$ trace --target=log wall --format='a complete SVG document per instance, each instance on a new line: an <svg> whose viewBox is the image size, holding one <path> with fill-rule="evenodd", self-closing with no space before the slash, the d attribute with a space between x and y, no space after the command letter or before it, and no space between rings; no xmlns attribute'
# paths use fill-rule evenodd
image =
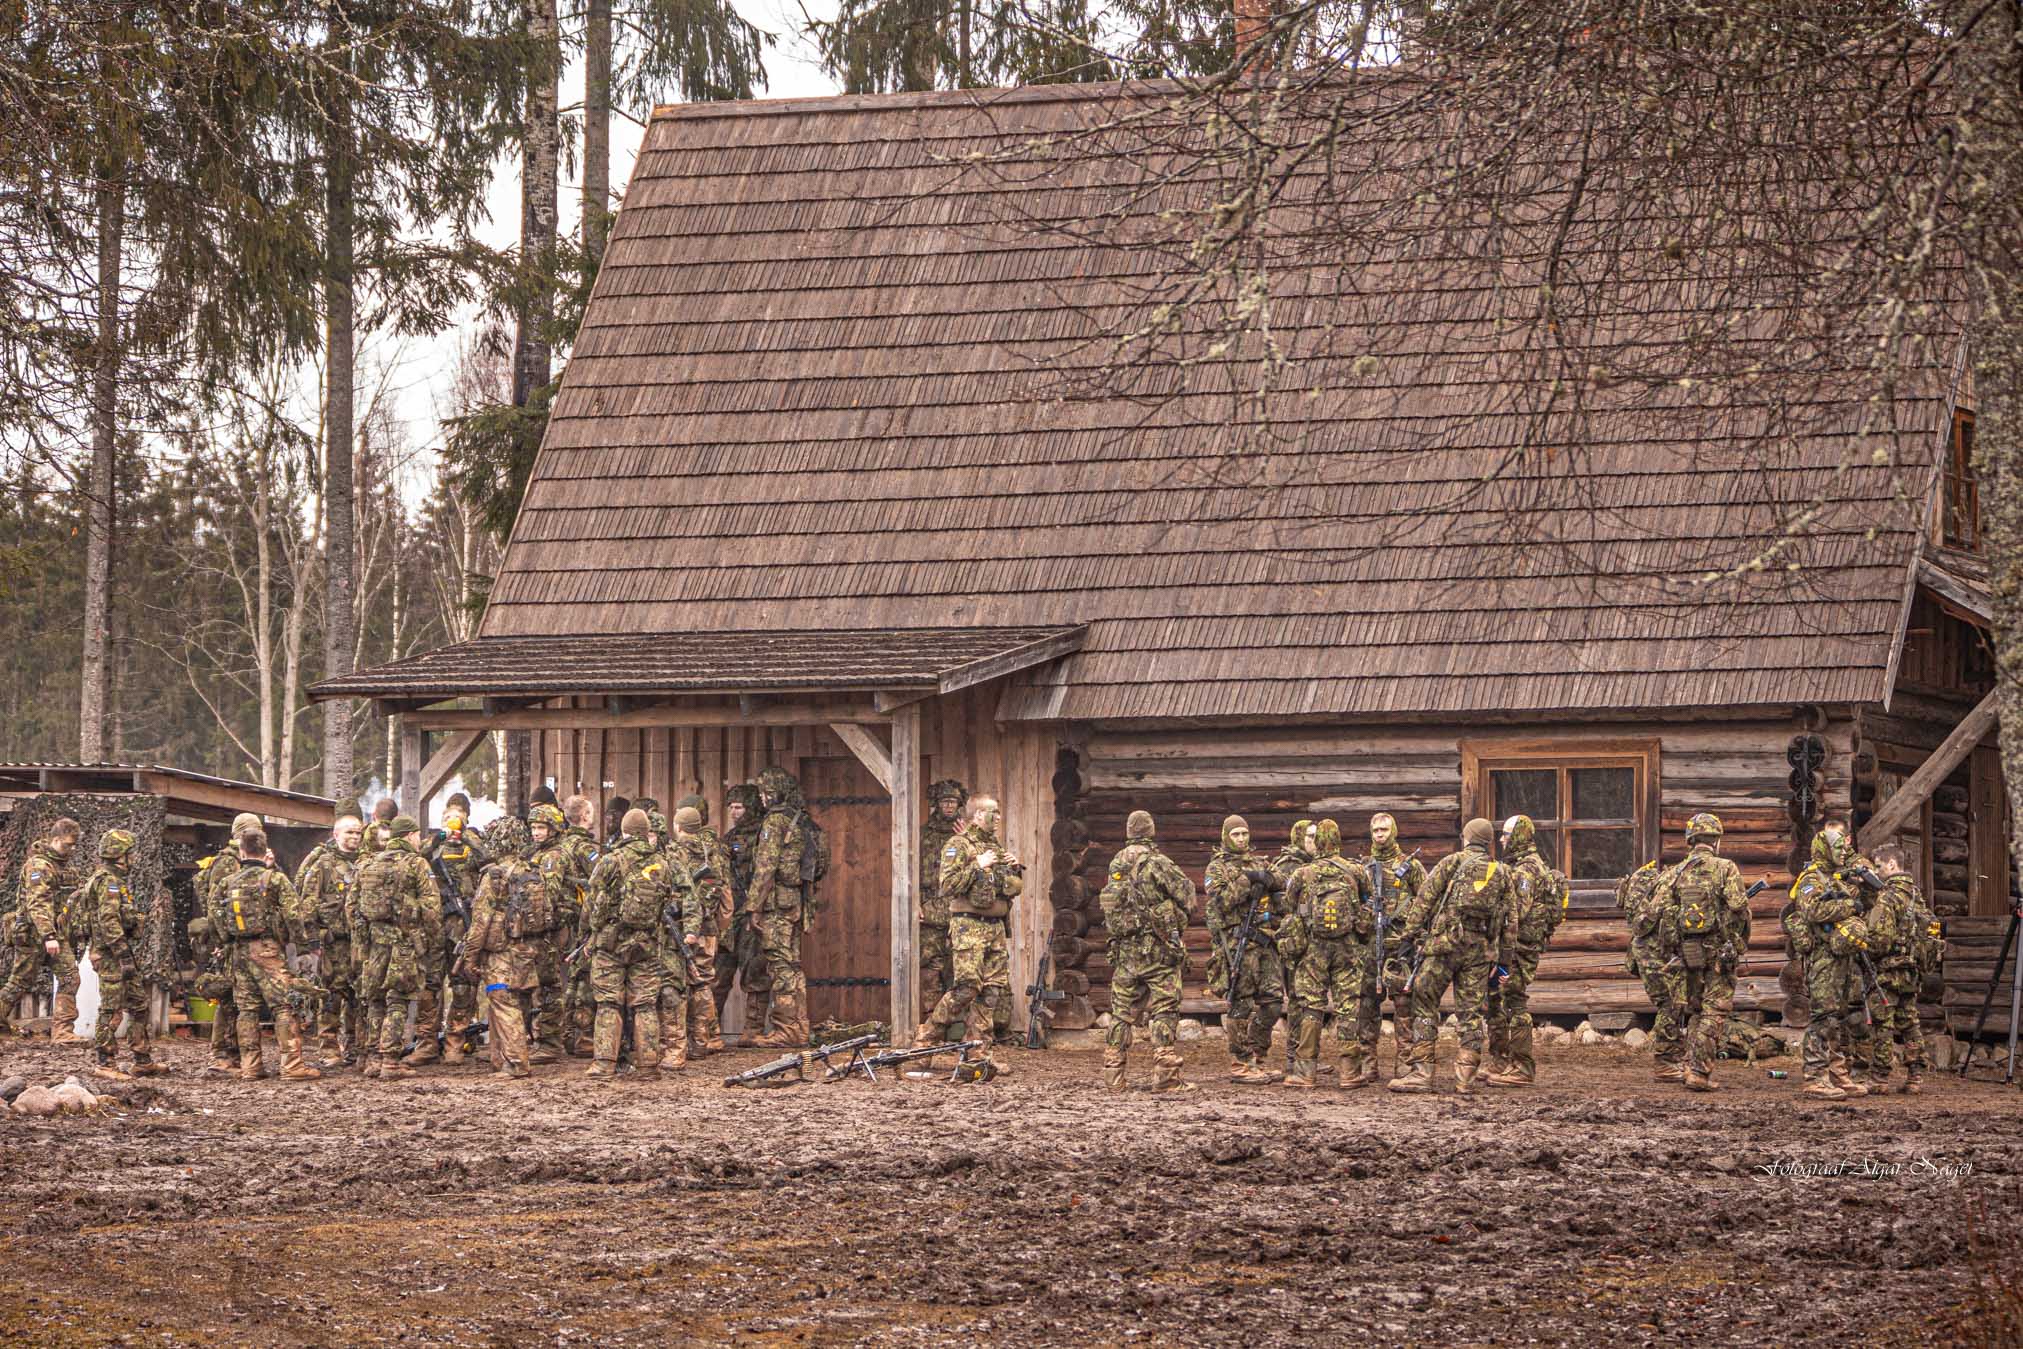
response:
<svg viewBox="0 0 2023 1349"><path fill-rule="evenodd" d="M1683 825L1698 810L1715 810L1726 826L1724 853L1773 886L1753 902L1757 920L1738 986L1738 1008L1779 1011L1783 944L1774 919L1792 880L1791 859L1798 838L1790 815L1787 748L1794 735L1817 733L1828 747L1822 813L1848 813L1854 732L1852 719L1794 715L1790 717L1507 727L1319 727L1307 729L1093 730L1055 777L1064 819L1087 831L1079 868L1064 871L1056 889L1056 955L1087 975L1091 1008L1106 1009L1108 971L1096 898L1109 859L1122 844L1124 819L1133 808L1153 812L1163 845L1199 883L1226 814L1244 815L1260 848L1275 854L1297 819L1333 817L1356 852L1366 849L1370 816L1383 810L1395 816L1404 846L1430 864L1456 846L1464 814L1479 809L1463 771L1463 741L1523 739L1572 749L1601 739L1654 740L1660 745L1655 771L1663 860L1684 856ZM1641 985L1622 968L1629 934L1614 908L1612 878L1577 878L1568 916L1542 962L1531 1005L1540 1014L1651 1011ZM1200 1013L1223 1010L1206 991L1209 938L1197 905L1186 974L1186 1008Z"/></svg>
<svg viewBox="0 0 2023 1349"><path fill-rule="evenodd" d="M736 700L724 700L724 726L537 732L533 737L534 777L553 786L559 797L583 793L602 811L613 798L655 797L670 814L675 800L694 792L709 800L712 825L723 828L726 791L775 763L795 773L832 843L832 870L820 887L824 905L804 942L804 967L810 981L811 1019L889 1019L891 801L876 779L826 725L759 727L738 725ZM999 725L994 716L1000 689L994 683L923 703L921 783L952 777L998 796L1005 812L1007 845L1027 864L1027 897L1015 914L1013 961L1015 993L1027 984L1053 920L1048 894L1052 853L1048 843L1054 808L1049 782L1058 738L1049 727ZM889 749L889 732L873 728ZM911 805L924 816L927 802Z"/></svg>

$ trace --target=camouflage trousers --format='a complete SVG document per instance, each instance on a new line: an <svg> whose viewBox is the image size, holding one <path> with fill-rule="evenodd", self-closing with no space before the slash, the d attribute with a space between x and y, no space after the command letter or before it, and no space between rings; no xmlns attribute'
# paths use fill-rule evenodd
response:
<svg viewBox="0 0 2023 1349"><path fill-rule="evenodd" d="M1240 966L1228 987L1229 1010L1223 1019L1232 1058L1257 1066L1270 1052L1272 1031L1282 1012L1286 996L1284 974L1267 935L1260 932L1245 948ZM1223 939L1233 944L1233 932Z"/></svg>
<svg viewBox="0 0 2023 1349"><path fill-rule="evenodd" d="M477 985L473 981L456 977L451 971L451 956L466 934L467 924L459 915L445 917L442 940L431 945L418 961L422 988L417 998L417 1033L443 1031L454 1034L467 1030L475 1021ZM446 1007L448 1020L442 1019Z"/></svg>
<svg viewBox="0 0 2023 1349"><path fill-rule="evenodd" d="M1733 967L1718 962L1700 970L1688 969L1681 964L1668 966L1661 974L1668 1001L1675 1017L1683 1024L1687 1065L1694 1074L1711 1076L1721 1052L1726 1024L1733 1010L1735 976Z"/></svg>
<svg viewBox="0 0 2023 1349"><path fill-rule="evenodd" d="M348 936L328 937L323 941L319 963L319 972L325 991L319 1002L316 1026L318 1033L343 1048L356 1048L359 1039L361 1017L357 993L358 975L354 945Z"/></svg>
<svg viewBox="0 0 2023 1349"><path fill-rule="evenodd" d="M658 1067L661 1055L660 1018L659 1008L665 977L658 933L622 932L606 936L591 955L589 981L595 1003L594 1052L597 1061L615 1064L620 1050L625 1009L633 1012L635 1063L642 1069Z"/></svg>
<svg viewBox="0 0 2023 1349"><path fill-rule="evenodd" d="M1366 1018L1373 1026L1378 1019L1368 944L1351 936L1335 937L1311 934L1304 953L1292 976L1292 995L1301 1012L1295 1058L1299 1072L1310 1078L1319 1058L1323 1019L1331 1005L1336 1015L1336 1042L1343 1061L1344 1081L1361 1073L1364 1054L1361 1024Z"/></svg>
<svg viewBox="0 0 2023 1349"><path fill-rule="evenodd" d="M671 980L676 966L681 971L685 1013L672 1030L665 1011L666 998L663 994L663 1034L670 1044L674 1044L677 1031L699 1046L721 1047L721 1031L711 984L720 942L717 936L702 936L685 958L668 960Z"/></svg>
<svg viewBox="0 0 2023 1349"><path fill-rule="evenodd" d="M93 1041L98 1059L109 1061L114 1057L116 1035L124 1018L127 1045L137 1063L150 1060L149 1019L146 990L140 971L130 961L108 958L103 969L95 969L99 979L100 1005Z"/></svg>
<svg viewBox="0 0 2023 1349"><path fill-rule="evenodd" d="M419 990L419 976L415 950L415 936L390 924L372 924L360 978L359 992L366 1033L362 1048L395 1058L407 1052L407 1000Z"/></svg>
<svg viewBox="0 0 2023 1349"><path fill-rule="evenodd" d="M805 1006L805 978L801 964L802 912L797 903L793 909L765 913L757 919L756 929L771 996L780 999L792 999L797 1006Z"/></svg>
<svg viewBox="0 0 2023 1349"><path fill-rule="evenodd" d="M1871 1051L1867 1069L1878 1080L1887 1079L1894 1070L1899 1045L1902 1050L1902 1061L1911 1072L1921 1072L1930 1065L1917 1008L1918 994L1917 988L1905 989L1879 988L1877 997L1870 1004L1874 1022Z"/></svg>
<svg viewBox="0 0 2023 1349"><path fill-rule="evenodd" d="M31 994L43 996L48 994L50 977L54 976L57 995L74 998L81 985L81 976L77 960L67 942L60 942L56 955L49 955L41 942L31 940L29 944L15 946L12 972L0 990L0 1025L9 1020L22 998Z"/></svg>
<svg viewBox="0 0 2023 1349"><path fill-rule="evenodd" d="M278 1022L285 1015L292 1014L292 999L299 1000L298 984L287 968L286 956L279 942L271 937L238 942L234 955L234 999L237 1011L238 1035L242 1056L248 1046L259 1046L262 1010Z"/></svg>
<svg viewBox="0 0 2023 1349"><path fill-rule="evenodd" d="M951 1026L962 1025L965 1039L991 1040L996 1008L1010 1004L1008 930L1004 920L953 915L950 924L951 983L925 1021L935 1038L945 1038Z"/></svg>
<svg viewBox="0 0 2023 1349"><path fill-rule="evenodd" d="M1434 1057L1440 1025L1440 1002L1449 986L1453 987L1460 1046L1464 1051L1481 1052L1486 1041L1484 1007L1492 961L1486 936L1463 929L1444 940L1435 938L1426 951L1412 991L1413 1041L1405 1060L1410 1064L1430 1063Z"/></svg>
<svg viewBox="0 0 2023 1349"><path fill-rule="evenodd" d="M1536 1076L1533 1035L1533 1020L1528 1007L1529 989L1536 978L1543 947L1535 949L1519 948L1506 975L1497 988L1487 994L1487 1052L1494 1064L1512 1066L1529 1079Z"/></svg>
<svg viewBox="0 0 2023 1349"><path fill-rule="evenodd" d="M530 1072L529 1030L533 999L539 988L540 942L525 939L509 943L507 949L482 956L482 980L489 1021L488 1042L494 1063L509 1073L520 1076Z"/></svg>
<svg viewBox="0 0 2023 1349"><path fill-rule="evenodd" d="M919 990L924 1020L931 1016L934 1008L952 986L951 967L950 929L946 923L931 923L924 920L919 925L917 940L919 953Z"/></svg>
<svg viewBox="0 0 2023 1349"><path fill-rule="evenodd" d="M1664 973L1665 959L1656 938L1632 939L1631 957L1655 1011L1651 1045L1654 1060L1660 1064L1679 1064L1685 1057L1684 1035L1671 984Z"/></svg>
<svg viewBox="0 0 2023 1349"><path fill-rule="evenodd" d="M1178 1024L1182 990L1183 967L1176 955L1151 937L1112 943L1111 1023L1105 1034L1105 1066L1122 1066L1132 1043L1134 1027L1147 1029L1156 1061L1179 1066Z"/></svg>
<svg viewBox="0 0 2023 1349"><path fill-rule="evenodd" d="M569 927L557 927L528 939L533 943L537 952L536 966L537 984L535 1021L530 1033L533 1041L557 1053L563 1049L563 1026L566 1014L565 999L567 988L565 980L564 957L574 947L574 933Z"/></svg>
<svg viewBox="0 0 2023 1349"><path fill-rule="evenodd" d="M1837 957L1824 950L1816 950L1807 958L1805 974L1812 1012L1801 1045L1803 1078L1810 1082L1824 1075L1838 1056L1858 1069L1872 1058L1870 1031L1863 1010L1863 991L1856 963L1852 957Z"/></svg>

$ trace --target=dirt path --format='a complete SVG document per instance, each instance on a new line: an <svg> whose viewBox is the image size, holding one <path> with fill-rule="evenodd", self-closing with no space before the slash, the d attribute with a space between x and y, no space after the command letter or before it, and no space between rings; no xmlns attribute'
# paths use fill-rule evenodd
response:
<svg viewBox="0 0 2023 1349"><path fill-rule="evenodd" d="M1647 1059L1625 1051L1549 1050L1538 1090L1429 1099L1227 1086L1208 1045L1192 1047L1203 1090L1180 1101L1100 1092L1093 1053L1016 1054L1014 1079L981 1087L900 1080L745 1093L716 1086L724 1071L763 1061L757 1052L717 1057L668 1083L591 1086L570 1063L513 1084L464 1067L384 1086L348 1076L303 1086L204 1082L195 1046L174 1046L176 1073L109 1118L0 1123L0 1340L32 1344L515 1343L1171 1343L1719 1343L1944 1342L1973 1317L1976 1271L2019 1256L2014 1241L1976 1257L1977 1233L2023 1224L2023 1102L2014 1088L1942 1079L1933 1095L1842 1104L1801 1104L1795 1084L1731 1065L1722 1095L1701 1099L1650 1083ZM77 1053L2 1046L0 1071L40 1080L76 1068ZM1842 1174L1769 1174L1778 1163Z"/></svg>

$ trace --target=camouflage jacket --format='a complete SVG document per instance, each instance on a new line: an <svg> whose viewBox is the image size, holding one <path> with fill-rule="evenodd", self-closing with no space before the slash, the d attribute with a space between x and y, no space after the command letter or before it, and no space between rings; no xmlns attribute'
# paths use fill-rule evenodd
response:
<svg viewBox="0 0 2023 1349"><path fill-rule="evenodd" d="M1115 965L1126 961L1158 968L1183 967L1185 962L1184 934L1196 892L1188 876L1149 839L1130 842L1113 857L1100 901Z"/></svg>
<svg viewBox="0 0 2023 1349"><path fill-rule="evenodd" d="M1441 859L1430 873L1420 903L1408 916L1406 944L1416 946L1422 955L1455 949L1466 932L1486 940L1492 959L1501 964L1510 964L1516 947L1510 871L1489 857L1486 848L1471 843Z"/></svg>
<svg viewBox="0 0 2023 1349"><path fill-rule="evenodd" d="M534 844L525 861L537 872L546 895L549 911L556 916L558 927L574 928L581 925L582 914L578 904L578 894L570 857L563 847L561 838L552 837L544 844Z"/></svg>
<svg viewBox="0 0 2023 1349"><path fill-rule="evenodd" d="M344 853L328 842L317 845L298 870L294 882L307 921L304 934L309 943L351 939L357 917L353 892L363 853Z"/></svg>
<svg viewBox="0 0 2023 1349"><path fill-rule="evenodd" d="M625 837L617 847L601 854L591 878L588 922L598 949L608 952L658 947L662 940L668 906L675 897L671 866L664 852L654 848L648 840Z"/></svg>
<svg viewBox="0 0 2023 1349"><path fill-rule="evenodd" d="M539 954L539 934L524 934L516 939L509 935L508 908L515 885L530 877L537 887L542 882L537 870L530 860L511 855L485 868L472 901L472 915L465 946L467 955L482 956L515 953L530 960ZM511 987L524 987L519 983L511 983Z"/></svg>
<svg viewBox="0 0 2023 1349"><path fill-rule="evenodd" d="M1703 881L1719 893L1719 919L1718 944L1724 948L1724 961L1732 962L1746 949L1750 924L1748 900L1739 868L1733 861L1719 856L1708 844L1694 844L1684 860L1661 874L1647 902L1649 911L1657 916L1656 933L1662 951L1670 957L1683 939L1679 927L1681 913L1680 886L1690 867L1704 872Z"/></svg>
<svg viewBox="0 0 2023 1349"><path fill-rule="evenodd" d="M722 838L722 843L730 862L730 874L735 914L742 915L750 911L749 894L756 866L756 854L761 822L748 816L745 822L727 831Z"/></svg>
<svg viewBox="0 0 2023 1349"><path fill-rule="evenodd" d="M433 933L436 940L440 940L441 904L437 882L427 862L410 846L390 840L384 849L365 858L358 869L355 886L361 919L374 941L387 942L399 938L411 942L423 942ZM366 920L366 892L384 886L394 915L391 920ZM354 927L354 939L359 935L359 927Z"/></svg>
<svg viewBox="0 0 2023 1349"><path fill-rule="evenodd" d="M137 964L139 945L149 918L151 906L136 895L125 873L102 863L90 876L78 893L78 919L88 925L94 965L118 965L130 968Z"/></svg>
<svg viewBox="0 0 2023 1349"><path fill-rule="evenodd" d="M682 869L696 893L701 922L700 935L705 937L718 936L728 931L733 917L734 902L730 881L730 860L715 832L704 826L692 834L675 833L666 850L673 861ZM684 913L690 902L684 899Z"/></svg>
<svg viewBox="0 0 2023 1349"><path fill-rule="evenodd" d="M433 861L439 861L458 887L461 899L468 903L473 899L486 867L491 859L480 842L477 831L466 828L455 836L441 830L432 840L425 855Z"/></svg>
<svg viewBox="0 0 2023 1349"><path fill-rule="evenodd" d="M919 877L920 885L919 921L924 925L946 927L951 919L948 904L941 896L940 877L943 853L956 834L955 826L942 819L938 810L932 810L921 828Z"/></svg>
<svg viewBox="0 0 2023 1349"><path fill-rule="evenodd" d="M951 839L941 852L938 885L948 915L990 919L1008 919L1014 898L1022 893L1023 879L1013 871L1013 860L1002 843L989 832L974 826ZM990 868L979 867L977 858L986 851L998 854Z"/></svg>
<svg viewBox="0 0 2023 1349"><path fill-rule="evenodd" d="M565 876L571 889L567 911L571 916L568 924L572 927L581 925L590 903L593 876L598 864L609 850L600 845L587 830L577 826L571 826L564 831L558 846L565 863Z"/></svg>
<svg viewBox="0 0 2023 1349"><path fill-rule="evenodd" d="M1241 851L1223 847L1213 853L1205 872L1206 922L1219 943L1226 944L1234 939L1235 931L1250 911L1254 886L1248 875L1251 870L1270 870L1270 860L1254 849ZM1257 899L1257 927L1260 932L1269 933L1276 930L1278 915L1274 910L1275 899L1267 893Z"/></svg>
<svg viewBox="0 0 2023 1349"><path fill-rule="evenodd" d="M797 818L799 811L796 805L784 802L767 811L760 829L748 902L753 911L760 913L800 913L804 904L801 877L802 856L806 840Z"/></svg>
<svg viewBox="0 0 2023 1349"><path fill-rule="evenodd" d="M1791 889L1792 911L1787 930L1793 922L1804 925L1802 932L1791 932L1794 946L1808 941L1810 949L1799 953L1817 957L1823 953L1837 959L1850 959L1868 946L1868 929L1861 915L1861 903L1852 887L1838 874L1815 862L1802 871Z"/></svg>
<svg viewBox="0 0 2023 1349"><path fill-rule="evenodd" d="M1374 848L1363 864L1376 888L1374 898L1383 910L1388 934L1401 928L1406 914L1425 888L1428 872L1416 856L1408 856L1394 840L1386 847Z"/></svg>
<svg viewBox="0 0 2023 1349"><path fill-rule="evenodd" d="M52 938L67 944L72 940L72 921L76 890L76 880L69 861L58 855L46 840L36 840L31 846L23 867L18 909L29 925L28 940L36 946Z"/></svg>

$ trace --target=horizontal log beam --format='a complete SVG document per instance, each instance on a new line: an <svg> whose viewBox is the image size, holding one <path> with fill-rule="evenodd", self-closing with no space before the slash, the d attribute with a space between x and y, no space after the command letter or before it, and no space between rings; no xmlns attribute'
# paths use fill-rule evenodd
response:
<svg viewBox="0 0 2023 1349"><path fill-rule="evenodd" d="M334 822L334 804L293 801L226 784L198 781L145 772L137 776L145 793L166 798L173 813L179 800L234 813L249 813L292 823L329 828Z"/></svg>
<svg viewBox="0 0 2023 1349"><path fill-rule="evenodd" d="M622 729L695 726L706 727L749 725L781 726L884 722L889 719L865 703L806 705L755 705L745 715L732 708L697 708L677 706L634 708L619 712L596 709L534 708L494 713L464 709L408 714L406 723L424 730L488 731Z"/></svg>

